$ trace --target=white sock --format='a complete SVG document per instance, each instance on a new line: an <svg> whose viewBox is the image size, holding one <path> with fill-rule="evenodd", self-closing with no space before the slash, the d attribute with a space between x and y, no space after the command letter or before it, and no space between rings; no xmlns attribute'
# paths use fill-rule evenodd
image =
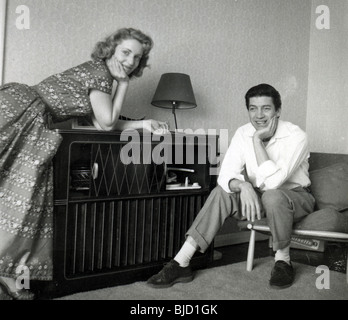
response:
<svg viewBox="0 0 348 320"><path fill-rule="evenodd" d="M196 248L195 246L191 244L189 240L186 240L180 250L174 258L174 260L178 262L181 267L187 267L189 264L191 259L195 253L196 252Z"/></svg>
<svg viewBox="0 0 348 320"><path fill-rule="evenodd" d="M285 248L277 250L275 256L275 261L281 260L287 262L289 265L290 263L290 245Z"/></svg>

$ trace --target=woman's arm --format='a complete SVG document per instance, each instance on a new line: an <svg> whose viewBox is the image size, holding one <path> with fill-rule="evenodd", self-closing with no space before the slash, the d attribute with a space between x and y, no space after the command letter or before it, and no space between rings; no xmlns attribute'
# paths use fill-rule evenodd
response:
<svg viewBox="0 0 348 320"><path fill-rule="evenodd" d="M164 133L169 130L167 123L154 120L132 121L119 120L123 104L126 96L129 83L129 77L121 65L115 57L106 61L111 74L117 84L113 99L111 95L95 89L91 90L89 95L93 111L92 119L95 127L99 130L109 131L113 130L140 129L144 129L152 132L160 130Z"/></svg>
<svg viewBox="0 0 348 320"><path fill-rule="evenodd" d="M93 121L96 127L99 129L107 131L114 130L119 118L127 91L128 87L128 82L119 82L113 100L111 95L95 89L91 90L89 95L93 111L94 117Z"/></svg>
<svg viewBox="0 0 348 320"><path fill-rule="evenodd" d="M132 129L135 130L142 129L153 132L160 131L162 131L158 133L164 134L169 130L167 122L163 122L151 119L147 119L149 120L137 120L133 121L125 120L116 120L116 122L113 127L108 131L113 130L118 130L120 131ZM92 120L95 127L99 130L105 130L99 124L94 115L92 115Z"/></svg>
<svg viewBox="0 0 348 320"><path fill-rule="evenodd" d="M95 119L93 121L97 127L97 123L102 130L110 131L114 129L117 122L127 93L129 82L129 77L125 70L115 56L114 56L106 61L107 67L114 80L114 85L116 82L116 88L115 92L113 96L95 89L91 90L89 95Z"/></svg>
<svg viewBox="0 0 348 320"><path fill-rule="evenodd" d="M165 122L160 121L152 119L149 119L145 120L132 121L124 120L118 120L114 128L121 131L129 129L142 129L153 132L157 132L162 134L167 132L169 130L168 128L168 124ZM161 132L157 131L161 130Z"/></svg>
<svg viewBox="0 0 348 320"><path fill-rule="evenodd" d="M127 89L126 87L122 87L122 83L118 86L113 99L112 100L111 95L95 89L90 90L90 99L93 111L92 120L95 127L99 130L107 131L118 130L122 131L129 129L142 129L154 132L158 130L163 130L159 133L166 133L168 130L168 123L150 119L149 120L129 121L119 119Z"/></svg>

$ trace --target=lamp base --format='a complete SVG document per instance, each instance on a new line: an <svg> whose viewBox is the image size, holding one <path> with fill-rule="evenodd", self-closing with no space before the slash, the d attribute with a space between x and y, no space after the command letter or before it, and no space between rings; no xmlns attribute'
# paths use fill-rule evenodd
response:
<svg viewBox="0 0 348 320"><path fill-rule="evenodd" d="M174 118L175 122L175 126L176 130L178 129L177 126L177 122L175 110L176 108L176 103L174 100L172 103L172 111Z"/></svg>

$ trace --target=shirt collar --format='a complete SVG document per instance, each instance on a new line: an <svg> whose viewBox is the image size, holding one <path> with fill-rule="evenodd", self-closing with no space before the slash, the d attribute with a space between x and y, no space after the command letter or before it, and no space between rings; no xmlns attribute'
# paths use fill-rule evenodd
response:
<svg viewBox="0 0 348 320"><path fill-rule="evenodd" d="M272 141L274 137L274 139L278 139L286 137L290 135L290 132L288 127L284 121L280 120L278 122L278 126L275 135L272 137ZM249 137L253 137L254 134L256 130L251 123L248 123L246 126L246 133Z"/></svg>

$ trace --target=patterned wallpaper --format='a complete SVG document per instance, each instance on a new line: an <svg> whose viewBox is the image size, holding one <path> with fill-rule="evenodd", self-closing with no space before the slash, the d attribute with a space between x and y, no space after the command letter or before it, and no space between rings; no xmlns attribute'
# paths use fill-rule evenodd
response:
<svg viewBox="0 0 348 320"><path fill-rule="evenodd" d="M306 114L311 1L298 0L287 1L279 0L96 0L10 0L8 6L5 66L5 82L15 81L33 84L50 75L85 61L97 41L118 28L128 26L139 28L153 37L155 44L150 60L151 68L146 70L142 78L132 81L123 112L126 116L156 118L169 121L173 129L174 123L171 111L152 107L150 103L161 74L167 72L182 72L190 75L198 105L197 109L178 111L177 116L179 128L204 129L229 129L231 137L237 127L248 121L244 103L244 94L251 86L264 82L274 85L283 96L283 109L282 118L296 123L306 129ZM16 29L16 8L20 5L26 5L30 10L30 28L23 30Z"/></svg>

